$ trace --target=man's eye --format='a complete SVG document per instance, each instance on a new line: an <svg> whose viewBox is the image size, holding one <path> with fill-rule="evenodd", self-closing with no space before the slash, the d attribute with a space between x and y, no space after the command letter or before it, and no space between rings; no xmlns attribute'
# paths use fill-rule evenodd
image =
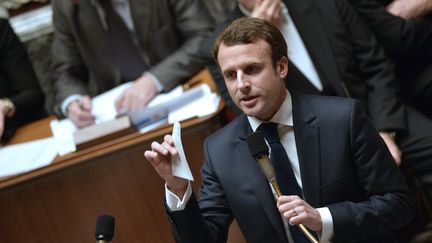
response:
<svg viewBox="0 0 432 243"><path fill-rule="evenodd" d="M236 78L236 73L234 72L226 72L224 75L226 79L231 80Z"/></svg>
<svg viewBox="0 0 432 243"><path fill-rule="evenodd" d="M249 66L245 69L245 73L249 74L253 74L257 72L258 70L259 69L255 66Z"/></svg>

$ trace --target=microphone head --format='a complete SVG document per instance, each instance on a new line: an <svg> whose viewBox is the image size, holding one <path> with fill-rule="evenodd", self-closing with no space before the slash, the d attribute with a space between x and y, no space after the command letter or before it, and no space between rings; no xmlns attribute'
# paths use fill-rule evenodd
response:
<svg viewBox="0 0 432 243"><path fill-rule="evenodd" d="M250 151L251 155L255 158L257 158L264 155L268 156L269 154L269 150L264 138L260 133L255 132L246 137L246 141Z"/></svg>
<svg viewBox="0 0 432 243"><path fill-rule="evenodd" d="M114 217L113 217L109 215L101 215L97 217L95 232L96 241L97 240L102 240L109 241L113 238L114 234L114 229L115 221Z"/></svg>

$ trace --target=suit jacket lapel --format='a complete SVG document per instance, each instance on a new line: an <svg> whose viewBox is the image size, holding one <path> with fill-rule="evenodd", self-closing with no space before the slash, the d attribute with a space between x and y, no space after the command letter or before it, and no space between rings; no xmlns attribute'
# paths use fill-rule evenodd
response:
<svg viewBox="0 0 432 243"><path fill-rule="evenodd" d="M300 167L303 190L304 198L312 207L320 207L320 169L319 128L315 121L315 116L313 112L310 108L306 100L301 96L291 91L292 98L293 114L294 131L297 150Z"/></svg>
<svg viewBox="0 0 432 243"><path fill-rule="evenodd" d="M261 205L264 209L269 219L269 220L276 229L282 239L286 242L288 242L284 226L279 212L276 207L276 203L267 180L261 170L257 162L251 155L250 157L250 152L245 140L245 137L251 133L252 131L245 115L243 115L243 119L244 129L240 134L238 138L240 143L238 154L243 154L245 159L241 160L245 173L248 178L247 181L252 189Z"/></svg>
<svg viewBox="0 0 432 243"><path fill-rule="evenodd" d="M153 15L150 11L157 11L152 5L152 1L143 1L129 0L131 14L135 30L136 37L138 38L139 44L142 50L144 50L148 43L146 41L150 39L147 37L153 33L150 32L155 30L150 27L151 22L150 20Z"/></svg>
<svg viewBox="0 0 432 243"><path fill-rule="evenodd" d="M86 40L85 42L86 44L91 43L106 43L106 39L107 37L103 26L100 18L95 7L91 1L81 1L77 6L76 12L73 17L76 24L77 32L83 38L91 38L91 41Z"/></svg>
<svg viewBox="0 0 432 243"><path fill-rule="evenodd" d="M345 93L341 85L341 79L336 61L331 46L327 37L326 28L321 17L321 13L315 2L311 0L304 0L300 1L292 0L284 0L284 1L304 43L324 85L331 85L338 95L344 95Z"/></svg>

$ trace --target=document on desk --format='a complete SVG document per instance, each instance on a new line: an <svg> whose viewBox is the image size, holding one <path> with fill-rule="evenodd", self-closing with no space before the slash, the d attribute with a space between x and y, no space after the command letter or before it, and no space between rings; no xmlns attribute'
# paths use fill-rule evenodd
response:
<svg viewBox="0 0 432 243"><path fill-rule="evenodd" d="M211 114L217 111L218 105L219 107L220 97L216 93L212 93L208 85L204 85L196 87L202 90L202 96L188 102L183 106L173 110L169 113L168 120L169 124L173 124L175 120L176 121L183 121L191 118L198 117L203 117Z"/></svg>
<svg viewBox="0 0 432 243"><path fill-rule="evenodd" d="M177 156L173 156L172 161L172 171L173 175L182 178L192 181L194 181L194 179L187 162L184 151L181 139L181 129L179 121L175 121L173 127L172 137L174 142L174 145L178 152Z"/></svg>
<svg viewBox="0 0 432 243"><path fill-rule="evenodd" d="M181 121L196 117L202 117L216 112L218 107L220 98L216 94L211 92L210 88L207 84L203 84L188 90L184 91L180 87L176 88L180 90L173 91L168 94L164 94L163 99L158 97L146 107L135 111L127 112L134 126L138 128L142 132L147 132L149 127L160 122L172 124L176 121Z"/></svg>
<svg viewBox="0 0 432 243"><path fill-rule="evenodd" d="M181 84L169 92L157 95L148 105L147 107L127 113L135 127L143 133L154 129L168 123L172 124L174 120L181 121L195 117L201 117L212 113L216 111L219 103L219 98L216 94L212 93L208 85L204 84L185 91L183 89ZM96 123L99 123L114 119L118 115L115 106L115 101L124 90L132 84L128 82L97 96L92 99L92 113L96 119ZM61 156L77 150L73 138L73 133L79 129L68 119L62 120L55 120L50 123L51 129L57 142L58 152Z"/></svg>
<svg viewBox="0 0 432 243"><path fill-rule="evenodd" d="M123 91L131 85L131 81L118 86L93 98L92 101L92 113L96 119L95 122L97 124L114 119L117 114L115 107L115 101ZM74 142L73 133L79 129L72 123L71 119L63 119L61 120L53 120L50 124L51 130L57 142L56 142L58 153L61 156L76 151L76 147Z"/></svg>
<svg viewBox="0 0 432 243"><path fill-rule="evenodd" d="M53 161L57 154L55 143L55 139L52 137L49 138L41 139L19 144L5 146L0 148L0 177L9 176L30 171L48 165Z"/></svg>

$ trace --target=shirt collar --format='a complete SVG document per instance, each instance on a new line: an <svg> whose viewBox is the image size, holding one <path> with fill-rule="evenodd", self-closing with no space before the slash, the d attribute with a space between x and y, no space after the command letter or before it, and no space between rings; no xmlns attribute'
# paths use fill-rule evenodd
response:
<svg viewBox="0 0 432 243"><path fill-rule="evenodd" d="M286 90L287 94L284 101L279 109L275 114L269 121L270 122L276 123L280 125L293 126L292 104L292 99L290 94L288 90ZM254 117L248 116L247 117L249 122L251 126L253 131L255 132L258 127L258 126L264 122Z"/></svg>

